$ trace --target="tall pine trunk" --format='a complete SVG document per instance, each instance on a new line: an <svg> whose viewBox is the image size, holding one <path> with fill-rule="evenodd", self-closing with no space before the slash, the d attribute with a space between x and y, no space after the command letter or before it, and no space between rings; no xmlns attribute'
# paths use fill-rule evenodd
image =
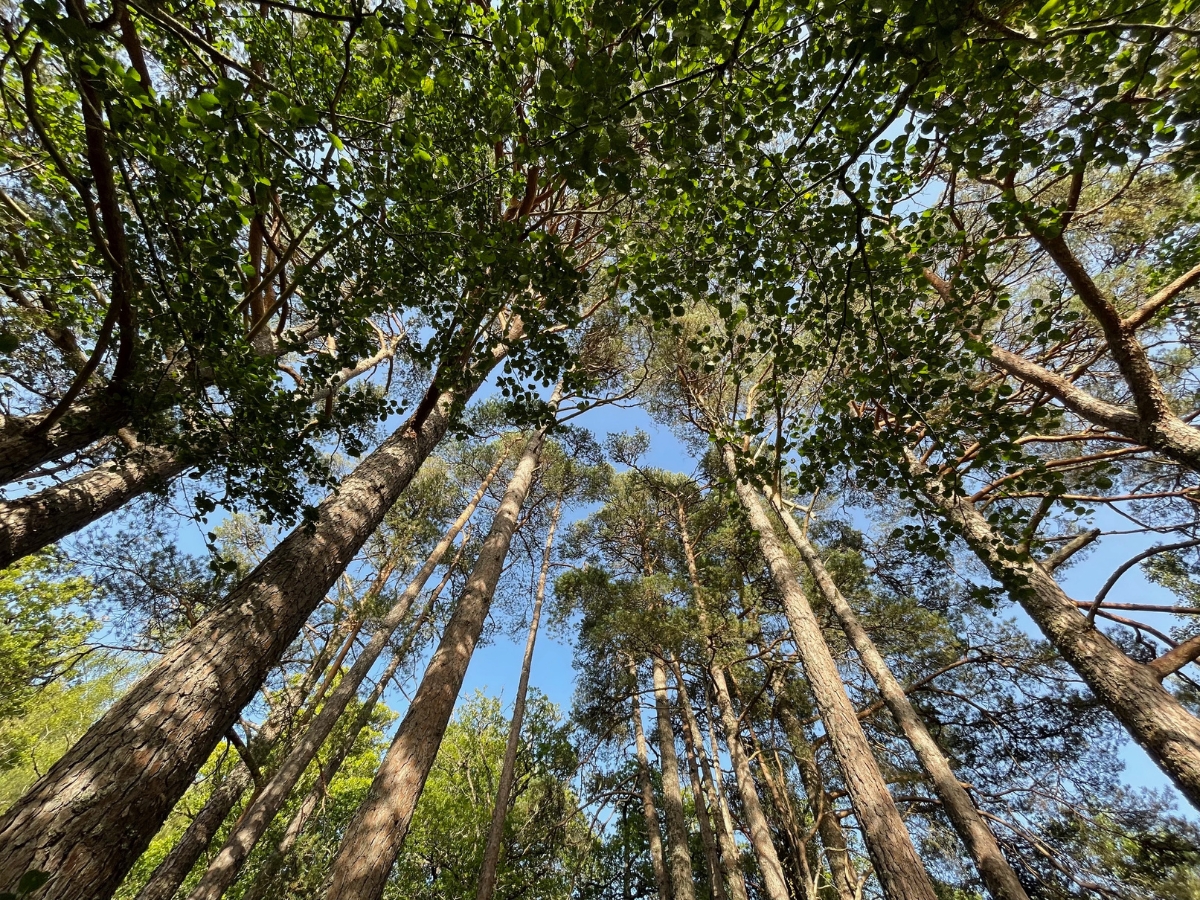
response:
<svg viewBox="0 0 1200 900"><path fill-rule="evenodd" d="M1200 721L1162 686L1163 668L1134 661L1093 625L1041 564L1006 544L972 503L947 491L925 467L909 455L907 463L920 489L950 522L992 574L1031 617L1048 640L1081 677L1090 689L1196 808L1200 808Z"/></svg>
<svg viewBox="0 0 1200 900"><path fill-rule="evenodd" d="M710 675L737 785L753 850L756 857L768 900L788 900L788 890L783 870L757 792L746 753L740 739L738 718L734 712L724 672L713 656L710 668ZM700 583L698 570L687 524L686 512L681 501L677 501L677 518L692 590L701 624L710 643L714 637L708 618Z"/></svg>
<svg viewBox="0 0 1200 900"><path fill-rule="evenodd" d="M934 889L887 788L817 620L758 494L750 484L738 477L733 447L725 446L724 458L730 477L734 479L737 495L758 537L761 550L782 600L795 644L841 771L876 873L888 900L935 900Z"/></svg>
<svg viewBox="0 0 1200 900"><path fill-rule="evenodd" d="M415 807L433 764L476 645L480 637L523 504L531 486L544 440L543 431L533 434L515 470L475 564L415 696L376 775L366 799L348 825L327 886L329 899L380 900L396 857L405 840Z"/></svg>
<svg viewBox="0 0 1200 900"><path fill-rule="evenodd" d="M775 495L776 509L822 596L833 610L846 635L893 717L900 726L926 772L947 816L974 861L987 889L996 900L1030 900L1015 872L1005 858L994 836L979 813L970 796L955 775L943 752L913 707L903 687L891 671L882 655L825 568L819 554L791 515L786 512Z"/></svg>
<svg viewBox="0 0 1200 900"><path fill-rule="evenodd" d="M226 840L224 845L189 896L189 900L217 900L234 881L246 859L273 820L357 693L360 686L387 646L393 635L407 618L412 605L474 512L503 461L503 456L487 475L473 497L436 546L416 574L378 625L367 645L325 701L320 710L269 782L252 802ZM381 592L390 567L385 566L370 592L376 596Z"/></svg>
<svg viewBox="0 0 1200 900"><path fill-rule="evenodd" d="M171 900L196 863L207 850L216 834L253 781L253 776L244 761L240 761L207 800L138 894L136 900ZM345 631L345 627L335 630L324 644L306 673L292 703L272 710L249 747L252 757L265 758L280 737L289 731L291 712L303 709L316 681L329 666L334 650Z"/></svg>
<svg viewBox="0 0 1200 900"><path fill-rule="evenodd" d="M759 864L760 873L768 900L789 900L789 892L782 865L773 841L768 822L761 806L748 755L741 740L739 718L734 708L724 671L714 664L712 671L712 686L734 773L752 846Z"/></svg>
<svg viewBox="0 0 1200 900"><path fill-rule="evenodd" d="M704 740L687 692L681 667L676 659L672 661L683 718L685 737L696 755L700 770L700 777L712 816L711 821L719 852L719 862L730 900L748 900L744 877L740 867L740 856L735 840L722 793L722 785L714 777L704 746Z"/></svg>
<svg viewBox="0 0 1200 900"><path fill-rule="evenodd" d="M652 673L656 710L656 722L660 753L664 811L666 823L668 859L671 875L671 881L675 900L695 900L695 885L680 783L679 769L667 690L666 667L660 655L653 655L652 660Z"/></svg>
<svg viewBox="0 0 1200 900"><path fill-rule="evenodd" d="M710 803L716 817L717 838L721 848L722 865L732 900L748 900L743 874L740 868L740 856L736 847L731 820L724 800L723 789L719 779L714 779L704 751L704 743L688 697L681 667L675 661L674 668L685 720L685 729L691 732L706 776L711 786ZM708 640L712 641L694 548L691 539L687 521L687 513L681 499L676 498L676 516L693 598ZM719 670L714 662L709 669L715 678Z"/></svg>
<svg viewBox="0 0 1200 900"><path fill-rule="evenodd" d="M638 780L642 798L642 806L648 838L648 847L657 889L660 900L672 900L671 886L667 868L650 771L647 744L644 733L636 665L630 662L630 670L633 682L632 705L632 724L635 740L635 752L638 768Z"/></svg>
<svg viewBox="0 0 1200 900"><path fill-rule="evenodd" d="M814 893L816 888L805 851L803 833L795 816L788 790L781 771L777 772L772 766L754 726L753 721L748 719L745 728L762 776L761 781L765 784L777 819L778 827L785 841L799 887L793 883L793 894L806 900L815 900ZM731 672L726 672L728 684L734 698L745 708L745 701Z"/></svg>
<svg viewBox="0 0 1200 900"><path fill-rule="evenodd" d="M809 807L815 823L835 891L839 900L856 900L858 893L858 879L850 862L845 835L825 786L824 779L802 725L784 692L783 672L776 669L772 676L772 687L774 695L774 714L791 746Z"/></svg>
<svg viewBox="0 0 1200 900"><path fill-rule="evenodd" d="M694 807L707 862L713 900L728 900L728 894L725 888L720 852L709 808L708 792L700 771L699 761L695 739L687 721L688 712L683 709L686 699L682 692L676 692L683 722L682 733L689 776L694 802Z"/></svg>
<svg viewBox="0 0 1200 900"><path fill-rule="evenodd" d="M222 736L226 733L318 605L445 434L454 409L471 391L444 391L422 421L404 425L367 457L319 507L315 526L294 529L225 599L190 631L94 725L0 821L0 891L13 891L25 871L38 870L52 874L38 900L64 900L109 896L142 853Z"/></svg>
<svg viewBox="0 0 1200 900"><path fill-rule="evenodd" d="M515 776L516 758L518 752L532 662L545 595L545 590L551 563L554 537L561 511L563 499L560 495L552 512L547 533L518 687L491 821L477 888L477 900L491 900L496 882L508 805Z"/></svg>
<svg viewBox="0 0 1200 900"><path fill-rule="evenodd" d="M422 611L409 630L402 646L396 650L361 708L342 742L322 768L316 781L290 821L279 843L255 874L255 878L244 896L244 900L264 900L273 886L273 882L306 826L353 747L360 733L366 728L383 693L399 667L407 657L413 642L430 615L453 570L452 566L431 593Z"/></svg>

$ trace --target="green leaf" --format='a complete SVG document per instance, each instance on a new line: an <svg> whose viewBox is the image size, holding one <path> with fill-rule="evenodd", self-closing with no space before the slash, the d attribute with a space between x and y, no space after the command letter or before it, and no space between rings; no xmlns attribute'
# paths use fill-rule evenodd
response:
<svg viewBox="0 0 1200 900"><path fill-rule="evenodd" d="M36 870L30 870L19 879L17 887L19 893L24 894L29 894L43 886L50 878L50 874L48 873Z"/></svg>

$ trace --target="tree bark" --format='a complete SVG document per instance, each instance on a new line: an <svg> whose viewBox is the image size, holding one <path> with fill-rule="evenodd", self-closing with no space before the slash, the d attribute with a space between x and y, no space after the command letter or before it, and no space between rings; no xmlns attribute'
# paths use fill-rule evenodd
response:
<svg viewBox="0 0 1200 900"><path fill-rule="evenodd" d="M353 746L358 734L368 725L374 709L400 664L405 660L421 630L432 614L435 605L453 570L453 565L440 582L431 592L424 607L408 632L402 645L393 654L393 658L380 677L358 716L346 740L322 769L317 781L292 819L280 843L256 875L243 900L263 900L273 887L271 883L302 833L317 805L321 801Z"/></svg>
<svg viewBox="0 0 1200 900"><path fill-rule="evenodd" d="M1019 380L1049 393L1066 407L1087 421L1132 439L1195 471L1200 471L1200 430L1176 416L1167 403L1139 404L1136 411L1099 399L1067 378L1028 359L993 344L989 349L989 359L997 368Z"/></svg>
<svg viewBox="0 0 1200 900"><path fill-rule="evenodd" d="M647 744L642 723L636 667L631 664L630 669L634 682L632 723L635 740L635 753L638 765L638 779L642 797L643 814L648 835L648 846L657 889L660 900L668 900L672 897L651 777L648 756Z"/></svg>
<svg viewBox="0 0 1200 900"><path fill-rule="evenodd" d="M858 879L850 862L845 835L834 809L833 803L826 790L823 777L801 723L783 692L782 673L777 669L772 678L775 697L775 715L791 746L809 806L813 816L838 900L857 900Z"/></svg>
<svg viewBox="0 0 1200 900"><path fill-rule="evenodd" d="M413 603L475 510L503 461L503 456L484 479L474 496L448 530L377 627L369 642L326 700L318 713L276 773L244 813L204 875L189 896L189 900L217 900L236 879L246 859L273 820L357 693L360 686L398 629L406 619ZM372 592L377 595L384 586L385 577L374 582ZM445 575L447 580L458 559L457 555Z"/></svg>
<svg viewBox="0 0 1200 900"><path fill-rule="evenodd" d="M459 390L444 392L419 427L401 426L320 504L315 525L298 527L247 577L90 728L0 821L0 890L12 891L25 871L36 870L52 873L38 900L72 900L84 896L109 897L142 852L210 754L315 609L446 432L453 409L470 393Z"/></svg>
<svg viewBox="0 0 1200 900"><path fill-rule="evenodd" d="M777 773L770 763L752 721L747 721L745 731L748 736L762 776L762 782L766 785L786 846L799 886L799 891L793 883L793 894L806 900L814 900L816 885L812 877L805 848L802 831L794 814L788 789L781 772ZM735 678L729 671L726 677L733 697L745 708L745 703Z"/></svg>
<svg viewBox="0 0 1200 900"><path fill-rule="evenodd" d="M353 724L342 742L322 768L316 780L289 823L282 838L257 873L242 900L262 900L273 887L272 883L318 805L325 795L360 734L369 723L375 708L387 685L405 658L410 641L406 641L406 646L394 654L365 702L360 708ZM440 592L441 584L432 592L426 607L410 632L410 637L418 631Z"/></svg>
<svg viewBox="0 0 1200 900"><path fill-rule="evenodd" d="M663 786L663 801L666 824L668 859L674 900L695 900L695 884L682 796L674 734L671 721L665 665L659 654L651 658L656 711L656 719Z"/></svg>
<svg viewBox="0 0 1200 900"><path fill-rule="evenodd" d="M134 498L175 477L186 468L175 453L161 448L143 447L130 456L103 464L59 484L52 485L31 495L0 503L0 568L5 568L22 558L62 539L121 507Z"/></svg>
<svg viewBox="0 0 1200 900"><path fill-rule="evenodd" d="M697 748L710 792L710 803L716 817L716 831L721 850L721 862L732 900L747 900L747 893L740 865L740 856L735 843L732 824L723 796L723 786L719 779L714 779L704 750L704 741L689 700L681 668L676 660L674 668L682 709L685 719L685 730L690 731ZM676 511L682 545L694 601L711 645L713 639L708 622L695 554L688 527L686 510L681 500L677 498ZM710 667L710 673L720 671L714 662Z"/></svg>
<svg viewBox="0 0 1200 900"><path fill-rule="evenodd" d="M714 833L720 853L719 861L730 900L749 900L743 875L740 866L740 854L736 845L731 821L721 793L722 785L713 774L704 745L704 738L694 714L684 681L681 667L677 661L672 660L684 723L685 737L689 738L699 763L702 783L712 815L712 822Z"/></svg>
<svg viewBox="0 0 1200 900"><path fill-rule="evenodd" d="M482 631L522 507L530 488L544 439L544 431L533 434L513 475L462 594L414 698L377 773L368 794L346 830L338 855L334 861L326 891L330 900L353 897L357 900L380 900L394 861L406 838L412 816L437 753L474 650Z"/></svg>
<svg viewBox="0 0 1200 900"><path fill-rule="evenodd" d="M709 872L713 900L728 900L729 896L725 888L720 851L708 806L710 801L706 783L701 774L695 736L687 720L691 710L682 709L688 700L681 691L677 695L683 722L682 734L696 814ZM680 678L677 667L673 673Z"/></svg>
<svg viewBox="0 0 1200 900"><path fill-rule="evenodd" d="M560 495L552 512L546 538L528 634L499 783L479 878L476 900L491 900L495 889L508 805L515 776L516 759L519 747L532 661L538 631L552 555L554 537L564 499Z"/></svg>
<svg viewBox="0 0 1200 900"><path fill-rule="evenodd" d="M1200 721L1162 686L1152 666L1135 662L1094 626L1039 563L1008 546L971 502L948 492L924 466L909 454L906 463L921 491L957 530L972 550L1027 613L1098 698L1195 807L1200 808Z"/></svg>
<svg viewBox="0 0 1200 900"><path fill-rule="evenodd" d="M171 900L198 860L207 850L214 837L253 780L252 774L243 761L239 761L224 781L209 798L164 859L156 868L137 896L136 900ZM342 633L339 629L326 641L308 669L293 699L284 706L272 710L259 732L248 746L253 755L265 758L277 740L290 730L291 712L303 707L318 677L329 665L333 650Z"/></svg>
<svg viewBox="0 0 1200 900"><path fill-rule="evenodd" d="M795 644L843 776L876 873L888 900L936 900L933 887L890 795L815 616L757 492L748 483L738 477L733 447L725 446L724 459L731 478L735 479L738 498L759 538L759 545L781 597Z"/></svg>
<svg viewBox="0 0 1200 900"><path fill-rule="evenodd" d="M1005 858L998 843L976 808L970 796L955 775L943 752L913 707L903 687L891 671L882 655L825 568L819 554L803 533L795 519L783 509L777 496L772 496L776 509L822 596L830 606L892 715L903 731L930 780L946 814L971 856L988 890L996 900L1030 900L1015 872Z"/></svg>
<svg viewBox="0 0 1200 900"><path fill-rule="evenodd" d="M784 872L771 836L769 825L761 806L747 754L741 740L739 718L734 710L724 671L714 665L712 675L714 694L744 812L750 839L758 861L766 896L771 900L790 900Z"/></svg>
<svg viewBox="0 0 1200 900"><path fill-rule="evenodd" d="M74 452L85 449L130 423L127 411L103 400L93 398L94 407L81 409L66 416L56 422L44 433L38 428L47 418L48 412L25 417L9 417L0 424L0 485L8 484L28 475L39 466L60 460Z"/></svg>
<svg viewBox="0 0 1200 900"><path fill-rule="evenodd" d="M687 524L686 509L677 497L676 506L677 519L692 591L699 617L712 651L712 660L709 670L739 792L743 805L748 831L769 900L787 900L788 891L783 869L771 837L769 826L763 813L747 758L740 739L738 718L733 710L724 672L716 661L713 629L708 620L707 610L700 584L698 568ZM676 672L682 690L682 673ZM732 829L727 821L726 826L730 832L732 845Z"/></svg>

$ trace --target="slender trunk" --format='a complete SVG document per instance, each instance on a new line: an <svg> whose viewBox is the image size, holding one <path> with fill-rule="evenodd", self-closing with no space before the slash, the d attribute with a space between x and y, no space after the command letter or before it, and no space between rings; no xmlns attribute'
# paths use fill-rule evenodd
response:
<svg viewBox="0 0 1200 900"><path fill-rule="evenodd" d="M685 721L685 731L690 731L698 751L705 775L710 785L710 804L716 815L716 831L721 850L722 867L732 900L747 900L747 893L740 865L740 858L734 838L732 822L725 803L720 775L714 781L704 750L704 742L689 701L681 668L676 660L673 666ZM694 601L706 631L711 639L695 555L688 528L686 510L682 502L677 499L676 510L682 545ZM717 671L715 663L709 671ZM717 755L714 748L714 762Z"/></svg>
<svg viewBox="0 0 1200 900"><path fill-rule="evenodd" d="M678 697L683 723L682 734L696 814L709 872L713 900L728 900L728 894L725 890L720 852L708 807L709 802L707 788L701 775L695 737L687 721L689 712L682 709L687 700L683 694L679 692ZM676 678L680 676L675 670Z"/></svg>
<svg viewBox="0 0 1200 900"><path fill-rule="evenodd" d="M1008 546L971 502L948 492L928 470L910 456L907 462L920 489L935 504L993 575L1010 593L1105 706L1196 808L1200 808L1200 721L1161 685L1153 664L1138 664L1093 626L1047 571L1038 563Z"/></svg>
<svg viewBox="0 0 1200 900"><path fill-rule="evenodd" d="M758 533L759 545L783 601L792 636L848 790L852 804L883 891L890 900L935 900L934 890L885 783L816 618L757 492L746 482L738 478L733 447L724 448L725 463L752 528Z"/></svg>
<svg viewBox="0 0 1200 900"><path fill-rule="evenodd" d="M786 784L771 766L757 733L752 723L748 721L745 730L750 739L754 757L757 758L763 782L766 786L780 826L779 830L784 837L800 889L792 891L796 896L812 900L815 888L804 847L802 832L794 816ZM732 694L740 704L745 705L737 683L732 673L726 673L728 684Z"/></svg>
<svg viewBox="0 0 1200 900"><path fill-rule="evenodd" d="M132 499L177 476L186 467L173 452L159 448L144 448L132 456L102 464L63 483L52 485L31 495L0 503L0 568L5 568L20 559L62 539L126 504Z"/></svg>
<svg viewBox="0 0 1200 900"><path fill-rule="evenodd" d="M776 669L772 677L772 686L775 697L775 716L790 744L830 872L831 878L838 900L857 900L858 879L850 862L845 835L825 786L823 777L801 723L784 693L783 672Z"/></svg>
<svg viewBox="0 0 1200 900"><path fill-rule="evenodd" d="M712 675L714 693L745 817L751 843L758 861L765 891L769 900L789 900L789 894L781 863L774 845L767 820L761 806L751 770L749 759L741 740L738 716L734 710L725 674L720 668L714 665Z"/></svg>
<svg viewBox="0 0 1200 900"><path fill-rule="evenodd" d="M710 762L712 774L718 789L717 795L723 829L731 838L735 852L735 858L740 861L740 854L736 846L736 837L737 829L733 819L724 788L725 778L721 765L717 731L717 718L712 708L711 689L706 685L705 698L707 719L709 726L709 746L711 751Z"/></svg>
<svg viewBox="0 0 1200 900"><path fill-rule="evenodd" d="M298 527L210 613L184 637L98 721L0 821L0 891L14 890L23 873L34 869L52 873L38 900L71 900L83 896L109 897L146 847L211 752L335 582L445 434L454 408L467 398L463 391L444 392L419 427L401 426L320 504L315 525Z"/></svg>
<svg viewBox="0 0 1200 900"><path fill-rule="evenodd" d="M249 854L285 803L289 795L334 728L395 632L407 618L413 603L477 507L504 459L500 459L488 474L469 503L436 546L412 580L378 625L367 645L328 697L300 740L276 773L247 809L200 881L189 896L190 900L217 900L234 881ZM377 595L387 578L379 578L371 588ZM457 555L445 574L444 585L458 560Z"/></svg>
<svg viewBox="0 0 1200 900"><path fill-rule="evenodd" d="M507 810L515 775L516 758L519 747L532 661L538 631L552 555L554 537L561 511L563 499L560 495L552 512L546 538L529 629L500 778L479 879L477 900L491 900L495 889Z"/></svg>
<svg viewBox="0 0 1200 900"><path fill-rule="evenodd" d="M642 805L648 837L649 850L657 889L660 900L671 900L672 896L665 858L650 772L647 747L643 726L636 667L631 662L630 669L633 679L632 710L632 723L635 740L635 750L638 767L638 779L642 797Z"/></svg>
<svg viewBox="0 0 1200 900"><path fill-rule="evenodd" d="M785 512L775 496L776 509L822 596L837 616L842 628L895 720L900 726L926 772L948 818L973 859L984 883L995 900L1028 900L1028 896L968 793L959 781L941 749L913 707L903 687L891 671L882 655L825 568L819 554L791 515Z"/></svg>
<svg viewBox="0 0 1200 900"><path fill-rule="evenodd" d="M368 724L374 709L398 667L408 656L417 637L432 614L435 605L448 580L445 576L430 594L423 609L409 630L402 645L394 652L392 660L385 669L338 752L326 763L318 779L291 821L280 843L259 871L243 900L264 900L273 886L272 882L298 839L317 805L324 797L335 776L352 748L357 736Z"/></svg>
<svg viewBox="0 0 1200 900"><path fill-rule="evenodd" d="M660 655L654 655L651 660L656 709L656 718L663 786L663 801L666 824L668 857L675 900L695 900L695 887L690 850L679 777L678 762L667 691L666 667Z"/></svg>
<svg viewBox="0 0 1200 900"><path fill-rule="evenodd" d="M441 589L440 584L431 594L424 610L410 631L404 647L395 652L367 699L360 708L354 722L336 751L326 762L313 785L290 821L279 843L260 867L242 900L265 900L273 886L273 882L303 831L356 742L359 735L369 723L377 704L388 684L405 658L412 638L421 628Z"/></svg>
<svg viewBox="0 0 1200 900"><path fill-rule="evenodd" d="M207 851L215 835L253 781L253 775L241 760L209 798L164 859L156 868L137 896L137 900L171 900L200 857ZM335 631L321 648L290 702L273 710L249 746L251 755L264 760L276 742L288 731L293 712L303 707L318 677L328 667L340 633Z"/></svg>
<svg viewBox="0 0 1200 900"><path fill-rule="evenodd" d="M740 866L740 854L736 845L732 823L723 797L722 786L719 776L715 777L704 747L704 738L695 716L678 661L672 660L684 723L685 736L697 755L704 792L707 797L709 809L713 812L712 825L720 852L719 862L730 900L747 900L748 896L743 875Z"/></svg>
<svg viewBox="0 0 1200 900"><path fill-rule="evenodd" d="M544 439L544 431L533 434L511 480L461 596L413 700L378 771L367 797L347 828L328 881L327 894L332 900L352 897L356 900L380 900L395 858L405 840L415 807L434 761L477 642L481 634L516 526L520 509L530 489Z"/></svg>

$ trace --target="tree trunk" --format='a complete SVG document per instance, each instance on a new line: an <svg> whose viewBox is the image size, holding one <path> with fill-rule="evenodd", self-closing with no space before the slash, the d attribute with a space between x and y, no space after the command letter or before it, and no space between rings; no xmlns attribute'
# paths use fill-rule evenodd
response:
<svg viewBox="0 0 1200 900"><path fill-rule="evenodd" d="M325 795L361 732L369 723L379 699L405 657L404 651L396 651L370 694L360 709L353 724L341 744L322 768L317 779L292 818L279 843L260 867L242 900L262 900L273 887L272 883L318 805ZM436 588L430 599L430 606L438 593ZM422 626L419 620L414 626L414 632Z"/></svg>
<svg viewBox="0 0 1200 900"><path fill-rule="evenodd" d="M663 801L666 824L668 857L675 900L695 900L695 885L681 790L675 741L670 712L665 665L658 654L652 657L652 672L656 709L656 717L663 785Z"/></svg>
<svg viewBox="0 0 1200 900"><path fill-rule="evenodd" d="M711 802L705 782L701 774L695 736L688 721L690 710L685 710L686 697L681 690L677 695L683 722L682 731L696 814L709 871L713 900L728 900L729 895L725 889L720 851L708 806ZM677 680L680 676L678 668L673 668Z"/></svg>
<svg viewBox="0 0 1200 900"><path fill-rule="evenodd" d="M721 767L718 737L718 719L713 710L711 695L711 691L706 685L705 698L707 718L709 729L709 747L712 755L708 758L709 766L714 782L718 789L717 796L722 831L729 836L733 857L737 862L739 875L743 875L742 880L743 885L745 881L741 868L741 853L736 844L737 827L733 819L725 790L725 778Z"/></svg>
<svg viewBox="0 0 1200 900"><path fill-rule="evenodd" d="M643 813L647 830L649 850L657 889L660 900L671 900L672 896L654 795L649 764L647 745L644 733L636 666L630 663L630 672L633 677L632 712L632 724L634 732L636 757L638 764L638 779L642 797Z"/></svg>
<svg viewBox="0 0 1200 900"><path fill-rule="evenodd" d="M913 707L903 687L895 677L849 603L842 594L825 568L819 555L791 515L784 511L776 495L776 509L823 597L833 610L847 636L892 715L903 731L930 780L946 814L975 863L984 883L995 900L1029 900L1020 880L1005 858L994 836L980 815L971 798L954 773L943 752Z"/></svg>
<svg viewBox="0 0 1200 900"><path fill-rule="evenodd" d="M220 739L232 725L312 613L445 434L454 408L466 399L462 391L444 392L419 427L403 424L320 504L315 525L298 527L210 613L184 637L100 719L0 821L0 891L12 891L25 871L36 870L52 873L38 900L72 900L83 896L108 897L146 847Z"/></svg>
<svg viewBox="0 0 1200 900"><path fill-rule="evenodd" d="M1200 721L1161 685L1152 665L1135 662L1094 626L1039 563L1007 546L972 503L947 491L926 468L909 455L907 462L921 491L933 502L994 576L1031 617L1042 632L1100 700L1196 808L1200 808Z"/></svg>
<svg viewBox="0 0 1200 900"><path fill-rule="evenodd" d="M29 475L38 467L50 462L56 462L113 434L129 423L128 412L101 399L93 399L94 406L70 413L52 425L43 435L37 428L47 417L47 412L25 417L9 417L0 424L0 485L8 484Z"/></svg>
<svg viewBox="0 0 1200 900"><path fill-rule="evenodd" d="M775 715L792 748L808 803L814 819L838 900L857 900L858 879L850 862L844 831L835 813L832 800L826 791L823 777L801 723L783 692L782 672L776 670L772 678L775 697Z"/></svg>
<svg viewBox="0 0 1200 900"><path fill-rule="evenodd" d="M761 806L748 758L741 740L739 720L733 706L724 672L714 664L712 674L714 693L745 817L751 843L758 861L767 900L789 900L789 892L781 863L774 845L767 820Z"/></svg>
<svg viewBox="0 0 1200 900"><path fill-rule="evenodd" d="M686 511L681 501L677 501L677 518L692 590L698 613L713 653L713 661L710 665L711 681L717 696L717 702L746 819L747 828L769 900L788 900L788 891L785 876L765 818L740 737L737 717L733 711L724 672L716 661L713 629L709 622L699 579L699 574L687 524ZM725 824L732 845L732 828L727 820ZM681 687L683 677L677 672ZM722 804L722 813L727 814Z"/></svg>
<svg viewBox="0 0 1200 900"><path fill-rule="evenodd" d="M871 858L885 895L891 900L936 900L932 886L884 781L815 616L757 492L746 482L738 478L733 447L726 446L724 456L729 475L736 480L736 492L753 528L758 532L759 544L781 597L795 644L845 782Z"/></svg>
<svg viewBox="0 0 1200 900"><path fill-rule="evenodd" d="M105 463L59 484L52 485L31 495L0 503L0 568L5 568L22 558L62 539L126 504L132 499L177 476L186 468L175 453L159 448L142 448L131 456Z"/></svg>
<svg viewBox="0 0 1200 900"><path fill-rule="evenodd" d="M516 759L519 747L532 661L545 594L546 584L551 562L554 537L564 499L560 493L550 518L522 665L499 783L479 878L477 900L491 900L495 889L508 805L515 776Z"/></svg>
<svg viewBox="0 0 1200 900"><path fill-rule="evenodd" d="M357 693L360 686L385 649L395 632L407 618L413 603L473 513L503 461L503 456L484 479L474 496L431 553L417 573L378 625L367 645L328 697L302 737L269 782L250 805L226 840L225 844L189 896L189 900L218 900L227 888L232 885L247 857L273 820ZM371 592L378 596L387 581L385 576L375 581ZM457 555L445 575L447 580L458 559Z"/></svg>
<svg viewBox="0 0 1200 900"><path fill-rule="evenodd" d="M714 833L720 852L720 865L730 900L749 900L744 879L740 866L740 854L736 845L731 820L721 792L723 787L718 778L714 776L704 745L704 738L697 721L686 688L681 667L677 661L672 660L684 723L685 736L690 738L690 744L697 756L703 786L713 818L712 822Z"/></svg>
<svg viewBox="0 0 1200 900"><path fill-rule="evenodd" d="M747 720L745 730L750 739L754 755L757 759L763 782L766 786L779 823L779 830L785 839L799 888L793 885L793 894L806 900L814 900L815 885L805 853L803 833L795 817L787 787L780 772L778 776L770 764L752 721ZM728 684L732 694L745 709L745 703L736 680L731 673L726 673Z"/></svg>
<svg viewBox="0 0 1200 900"><path fill-rule="evenodd" d="M136 900L171 900L200 857L206 852L214 837L253 780L252 774L243 761L239 761L224 781L209 798L164 859L156 868L137 896ZM272 711L248 748L253 757L266 758L276 741L289 730L293 712L303 707L318 677L327 668L341 634L340 630L334 632L321 649L307 671L292 701Z"/></svg>
<svg viewBox="0 0 1200 900"><path fill-rule="evenodd" d="M327 886L327 896L332 899L380 900L396 856L405 841L413 814L446 729L472 655L481 634L517 522L520 509L530 489L544 439L544 431L533 434L511 480L461 596L415 696L376 775L366 799L348 825Z"/></svg>
<svg viewBox="0 0 1200 900"><path fill-rule="evenodd" d="M316 782L292 820L279 844L255 877L243 900L265 900L268 891L273 888L272 882L301 834L317 805L321 801L353 746L358 734L368 725L374 709L398 667L407 658L415 640L432 613L435 605L453 570L453 565L446 575L430 594L421 612L409 630L402 645L394 653L391 661L382 674L359 714L345 741L334 756L327 761Z"/></svg>
<svg viewBox="0 0 1200 900"><path fill-rule="evenodd" d="M676 660L673 664L685 722L685 730L691 733L708 783L710 804L716 818L716 831L721 850L722 867L732 900L747 900L747 893L740 865L740 855L736 847L731 819L724 801L723 788L719 778L714 779L704 749L704 741L693 712L680 665ZM709 630L696 559L688 528L686 510L682 502L677 499L676 510L682 545L694 601L704 627ZM718 671L714 662L709 671ZM711 630L707 636L711 644Z"/></svg>

